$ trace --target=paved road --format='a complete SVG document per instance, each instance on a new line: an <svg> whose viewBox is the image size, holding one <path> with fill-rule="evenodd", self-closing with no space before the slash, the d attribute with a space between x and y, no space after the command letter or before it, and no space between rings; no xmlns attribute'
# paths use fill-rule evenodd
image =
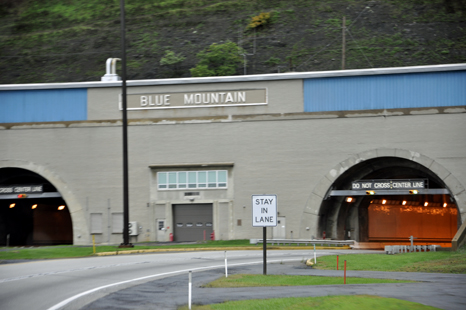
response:
<svg viewBox="0 0 466 310"><path fill-rule="evenodd" d="M221 271L224 264L224 252L186 252L180 253L145 254L141 255L125 255L76 259L66 259L38 261L14 264L0 264L0 309L11 310L34 309L53 310L68 307L79 308L94 300L114 291L123 289L157 279L180 274L185 274L190 270L203 270L210 268L216 268ZM258 264L262 269L262 251L228 251L228 265L249 264ZM313 256L313 250L298 250L296 251L268 251L268 262L274 262L299 261ZM318 256L338 253L338 251L318 250ZM339 253L350 253L350 250L343 250ZM353 251L359 253L362 251Z"/></svg>
<svg viewBox="0 0 466 310"><path fill-rule="evenodd" d="M309 297L333 295L355 295L364 294L401 299L419 303L443 309L460 310L466 309L466 275L421 273L350 271L346 272L348 277L360 277L383 278L420 281L416 283L404 283L349 285L351 281L348 278L347 285L305 286L299 287L233 288L224 289L220 288L201 288L202 285L224 276L224 271L219 269L193 273L193 279L192 304L204 304L219 303L230 300L260 299L282 297ZM65 309L97 310L152 309L175 309L188 303L188 276L185 274L168 278L160 279L109 294L85 306L75 305ZM268 274L306 275L315 276L342 276L343 271L328 271L311 269L298 262L268 264ZM242 273L262 273L262 265L250 265L229 268L229 274Z"/></svg>
<svg viewBox="0 0 466 310"><path fill-rule="evenodd" d="M466 275L431 274L425 273L362 272L348 271L347 276L373 277L417 280L421 283L353 285L340 285L293 287L218 289L207 289L200 286L224 275L224 252L186 252L175 253L152 254L53 260L0 265L0 309L42 309L46 310L65 309L99 310L106 309L173 309L188 303L188 271L193 269L193 303L205 304L222 302L226 300L302 296L320 296L340 294L366 294L403 299L437 307L443 309L466 309ZM305 267L301 261L313 257L313 250L298 251L268 251L267 274L290 274L324 276L342 275L342 271L321 271ZM228 251L228 273L262 273L262 251ZM342 253L363 253L363 251L322 251L317 251L318 256Z"/></svg>

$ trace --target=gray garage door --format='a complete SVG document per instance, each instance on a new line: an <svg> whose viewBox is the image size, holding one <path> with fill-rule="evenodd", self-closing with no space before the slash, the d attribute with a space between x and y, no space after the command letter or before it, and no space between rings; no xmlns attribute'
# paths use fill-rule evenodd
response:
<svg viewBox="0 0 466 310"><path fill-rule="evenodd" d="M213 225L212 227L213 217L212 204L179 204L177 205L173 205L174 231L174 241L200 241L204 240L204 235L206 240L210 240L210 235L213 231Z"/></svg>

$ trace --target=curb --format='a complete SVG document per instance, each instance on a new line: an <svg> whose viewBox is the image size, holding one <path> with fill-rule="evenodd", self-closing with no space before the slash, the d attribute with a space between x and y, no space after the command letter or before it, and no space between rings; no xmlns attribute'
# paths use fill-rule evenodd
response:
<svg viewBox="0 0 466 310"><path fill-rule="evenodd" d="M217 251L252 250L260 250L263 248L253 247L233 247L235 248L227 247L224 248L220 247L214 247L212 248L177 248L171 249L167 248L161 249L152 249L130 250L126 250L111 252L102 252L94 254L96 256L103 256L122 255L139 254L150 253L173 252L180 252L213 251ZM280 247L267 247L268 250L313 250L314 247L305 246L295 247ZM323 250L347 250L352 249L348 246L343 246L341 247L316 247L316 249Z"/></svg>

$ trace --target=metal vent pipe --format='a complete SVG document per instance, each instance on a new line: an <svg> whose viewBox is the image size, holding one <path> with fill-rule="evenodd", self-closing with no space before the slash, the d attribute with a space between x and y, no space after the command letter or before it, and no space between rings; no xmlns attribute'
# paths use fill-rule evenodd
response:
<svg viewBox="0 0 466 310"><path fill-rule="evenodd" d="M122 79L116 74L116 62L122 59L118 58L108 58L106 62L106 73L101 79L101 81L118 81Z"/></svg>

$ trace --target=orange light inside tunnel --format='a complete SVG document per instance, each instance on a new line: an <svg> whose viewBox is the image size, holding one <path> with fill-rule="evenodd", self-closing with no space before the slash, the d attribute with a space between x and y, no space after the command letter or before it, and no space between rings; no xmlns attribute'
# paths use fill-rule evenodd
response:
<svg viewBox="0 0 466 310"><path fill-rule="evenodd" d="M31 209L36 209L38 205L37 204L33 204L35 205L32 205Z"/></svg>
<svg viewBox="0 0 466 310"><path fill-rule="evenodd" d="M15 207L15 203L11 203L13 204L10 204L9 208L14 208Z"/></svg>
<svg viewBox="0 0 466 310"><path fill-rule="evenodd" d="M63 210L66 208L64 207L66 206L62 205L58 207L58 210Z"/></svg>
<svg viewBox="0 0 466 310"><path fill-rule="evenodd" d="M406 205L407 203L407 201L402 201L402 205Z"/></svg>
<svg viewBox="0 0 466 310"><path fill-rule="evenodd" d="M444 208L447 207L447 203L444 203L443 206Z"/></svg>
<svg viewBox="0 0 466 310"><path fill-rule="evenodd" d="M347 197L346 201L349 203L353 202L354 200L354 198L352 197Z"/></svg>
<svg viewBox="0 0 466 310"><path fill-rule="evenodd" d="M428 204L430 203L426 202L425 201L424 206L428 206Z"/></svg>
<svg viewBox="0 0 466 310"><path fill-rule="evenodd" d="M384 199L383 201L382 199L382 204L386 204L387 201Z"/></svg>

